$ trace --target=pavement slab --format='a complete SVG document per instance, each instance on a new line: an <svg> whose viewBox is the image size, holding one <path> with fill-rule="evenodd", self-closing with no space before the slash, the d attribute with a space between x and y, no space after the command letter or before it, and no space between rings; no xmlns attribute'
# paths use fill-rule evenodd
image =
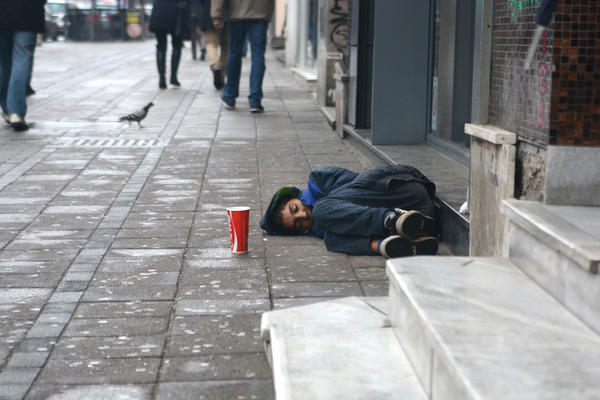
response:
<svg viewBox="0 0 600 400"><path fill-rule="evenodd" d="M154 59L155 42L151 41L87 43L61 41L45 43L37 49L32 83L37 93L27 99L30 130L17 136L8 125L0 125L0 268L0 399L125 399L274 399L271 373L257 335L262 312L347 296L378 295L388 290L382 257L354 257L328 252L320 239L305 237L277 237L264 234L258 223L274 191L285 184L305 187L310 170L327 165L344 166L360 172L377 166L337 136L323 117L314 97L298 86L292 74L268 52L262 114L249 114L247 104L249 63L245 60L236 111L223 109L207 63L192 61L188 50L183 53L179 75L182 87L158 90ZM226 207L250 206L249 253L232 255ZM117 122L118 117L140 108L151 100L155 104L141 127Z"/></svg>

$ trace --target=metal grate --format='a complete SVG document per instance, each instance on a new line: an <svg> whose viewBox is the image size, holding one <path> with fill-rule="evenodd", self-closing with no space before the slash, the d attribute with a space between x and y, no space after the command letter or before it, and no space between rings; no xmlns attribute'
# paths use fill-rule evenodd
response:
<svg viewBox="0 0 600 400"><path fill-rule="evenodd" d="M142 148L155 147L165 147L165 143L161 140L157 139L119 139L97 138L77 138L73 139L65 140L61 143L58 143L54 146L63 148L66 147L99 147L122 148L133 148L138 147Z"/></svg>

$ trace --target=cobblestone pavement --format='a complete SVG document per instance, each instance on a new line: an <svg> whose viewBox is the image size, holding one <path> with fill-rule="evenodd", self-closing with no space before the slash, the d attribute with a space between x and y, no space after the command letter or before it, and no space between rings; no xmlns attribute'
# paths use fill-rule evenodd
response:
<svg viewBox="0 0 600 400"><path fill-rule="evenodd" d="M37 49L33 85L38 93L29 99L28 121L33 126L27 133L17 133L5 124L0 129L0 399L192 399L272 399L271 373L259 340L259 320L263 311L339 296L386 295L387 287L382 257L353 257L327 252L321 240L310 238L267 237L258 227L260 216L275 189L286 183L304 187L310 170L328 165L338 165L360 171L374 166L333 133L320 113L313 97L299 88L289 71L270 58L264 85L266 113L254 116L248 112L246 65L236 112L222 109L206 62L192 61L189 48L185 50L180 73L181 88L157 89L153 41L141 43L45 43ZM231 255L225 206L251 206L250 251L247 255ZM134 111L150 101L155 103L142 127L116 122L119 116Z"/></svg>

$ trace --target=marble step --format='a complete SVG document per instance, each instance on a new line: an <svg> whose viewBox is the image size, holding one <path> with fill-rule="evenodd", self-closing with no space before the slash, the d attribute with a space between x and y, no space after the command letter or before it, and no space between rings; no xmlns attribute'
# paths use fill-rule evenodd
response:
<svg viewBox="0 0 600 400"><path fill-rule="evenodd" d="M414 257L387 261L387 272L390 279L390 319L392 326L429 398L438 399L520 399L600 399L600 337L528 277L507 259L459 257Z"/></svg>
<svg viewBox="0 0 600 400"><path fill-rule="evenodd" d="M275 392L277 400L305 399L316 400L355 400L376 399L380 400L403 399L410 400L414 399L425 400L425 395L403 351L390 327L387 315L387 298L364 298L350 297L320 303L268 312L262 315L261 333L267 356L272 367Z"/></svg>
<svg viewBox="0 0 600 400"><path fill-rule="evenodd" d="M531 201L504 200L502 210L509 220L509 258L522 270L558 300L562 304L593 328L596 332L600 332L600 278L598 274L598 268L600 264L600 207L553 206Z"/></svg>

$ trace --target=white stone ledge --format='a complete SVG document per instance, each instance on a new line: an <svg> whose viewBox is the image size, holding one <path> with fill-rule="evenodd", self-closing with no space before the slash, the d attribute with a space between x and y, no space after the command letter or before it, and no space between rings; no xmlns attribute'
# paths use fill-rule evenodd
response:
<svg viewBox="0 0 600 400"><path fill-rule="evenodd" d="M517 140L517 136L514 132L507 131L498 127L491 125L465 124L465 133L467 134L497 145L506 144L515 144Z"/></svg>

